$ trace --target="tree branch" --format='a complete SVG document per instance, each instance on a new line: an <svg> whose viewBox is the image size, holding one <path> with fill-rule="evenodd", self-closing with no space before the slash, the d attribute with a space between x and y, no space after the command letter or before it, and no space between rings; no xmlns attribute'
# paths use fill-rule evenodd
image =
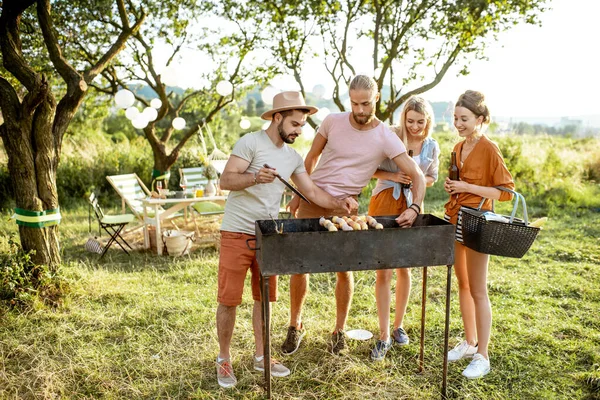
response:
<svg viewBox="0 0 600 400"><path fill-rule="evenodd" d="M21 83L30 91L35 89L35 87L40 85L41 77L28 64L22 56L22 46L19 27L22 13L29 7L35 3L35 0L3 0L2 14L0 16L0 48L2 52L4 67Z"/></svg>
<svg viewBox="0 0 600 400"><path fill-rule="evenodd" d="M89 83L100 73L104 70L107 66L125 46L127 41L131 35L135 35L139 30L147 15L142 11L141 16L136 21L133 27L129 28L129 24L125 25L115 42L99 61L87 71L84 74L85 82ZM127 20L126 10L123 4L123 0L117 0L119 7L119 13L122 20Z"/></svg>
<svg viewBox="0 0 600 400"><path fill-rule="evenodd" d="M461 43L458 43L452 52L449 56L439 72L436 75L432 81L415 89L408 92L403 95L398 99L390 103L385 112L378 116L382 121L388 118L390 113L390 110L394 110L400 106L403 102L411 96L425 92L436 86L443 78L450 67L454 62L462 49Z"/></svg>
<svg viewBox="0 0 600 400"><path fill-rule="evenodd" d="M0 109L4 117L5 123L2 125L5 126L10 121L15 121L19 119L19 112L20 100L13 86L4 77L0 76Z"/></svg>
<svg viewBox="0 0 600 400"><path fill-rule="evenodd" d="M75 96L76 91L85 92L87 89L87 84L82 77L68 62L62 55L62 51L58 43L58 39L54 32L54 28L52 19L50 15L50 0L38 0L37 5L38 19L43 35L45 44L48 51L52 63L67 85L67 96Z"/></svg>

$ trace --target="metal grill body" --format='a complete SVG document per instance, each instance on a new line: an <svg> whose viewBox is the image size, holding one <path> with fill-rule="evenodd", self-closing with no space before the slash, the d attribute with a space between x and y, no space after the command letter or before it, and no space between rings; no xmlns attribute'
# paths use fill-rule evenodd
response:
<svg viewBox="0 0 600 400"><path fill-rule="evenodd" d="M419 215L412 228L400 228L395 221L393 216L375 217L385 228L381 230L371 229L365 231L344 231L330 232L319 225L319 219L260 220L256 222L257 259L263 276L310 273L338 272L408 267L418 267L453 264L454 256L454 225L431 215ZM278 232L283 226L283 234Z"/></svg>
<svg viewBox="0 0 600 400"><path fill-rule="evenodd" d="M268 399L271 393L270 358L270 324L264 315L270 315L268 296L263 295L269 292L269 279L263 279L269 276L314 273L338 272L415 267L423 267L423 282L421 328L421 341L419 363L419 370L423 371L423 351L427 270L428 266L447 265L446 292L446 305L442 397L446 398L447 362L450 301L451 271L454 259L455 226L432 215L419 215L411 228L400 228L395 221L396 216L374 216L385 228L381 230L371 229L364 231L344 231L330 232L319 225L319 219L294 219L260 220L255 222L256 257L261 271L261 282L263 321L265 368L265 383Z"/></svg>

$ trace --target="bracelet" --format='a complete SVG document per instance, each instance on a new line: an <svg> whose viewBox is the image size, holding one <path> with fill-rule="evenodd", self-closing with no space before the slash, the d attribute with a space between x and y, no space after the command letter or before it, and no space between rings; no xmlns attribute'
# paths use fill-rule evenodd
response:
<svg viewBox="0 0 600 400"><path fill-rule="evenodd" d="M417 212L417 214L420 214L421 210L420 206L417 204L416 203L412 203L410 207L408 208L413 208L413 210ZM414 210L413 206L417 207L418 209L419 210L415 209Z"/></svg>
<svg viewBox="0 0 600 400"><path fill-rule="evenodd" d="M258 172L256 173L254 173L254 185L257 185L258 183L257 178Z"/></svg>

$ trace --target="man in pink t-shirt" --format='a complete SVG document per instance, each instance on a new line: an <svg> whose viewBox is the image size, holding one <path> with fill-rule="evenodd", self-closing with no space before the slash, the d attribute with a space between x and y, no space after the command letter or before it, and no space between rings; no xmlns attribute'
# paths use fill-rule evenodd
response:
<svg viewBox="0 0 600 400"><path fill-rule="evenodd" d="M413 179L413 206L402 213L396 220L401 227L411 227L418 214L425 191L425 179L419 167L407 154L405 146L397 136L375 117L375 105L379 98L376 82L368 76L358 75L351 81L349 89L352 111L327 115L320 127L305 161L305 167L316 185L336 198L343 198L349 196L357 196L368 183L382 161L391 159ZM292 275L290 282L290 324L285 341L281 347L283 354L289 355L297 351L305 331L301 321L301 312L308 290L308 274ZM332 351L335 355L346 347L344 330L353 294L353 276L351 272L338 272L335 292L336 300L336 321L332 339ZM325 209L314 204L302 203L296 196L290 203L290 209L293 215L299 218L317 218L321 216L346 215L343 210Z"/></svg>

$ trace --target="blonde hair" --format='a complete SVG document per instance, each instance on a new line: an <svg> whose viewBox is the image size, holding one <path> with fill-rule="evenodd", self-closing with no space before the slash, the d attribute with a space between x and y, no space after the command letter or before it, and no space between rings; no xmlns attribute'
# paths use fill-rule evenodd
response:
<svg viewBox="0 0 600 400"><path fill-rule="evenodd" d="M466 108L475 114L476 118L477 117L483 116L483 124L489 124L490 120L490 112L485 102L485 96L480 92L471 90L467 90L466 92L460 95L455 107L462 107Z"/></svg>
<svg viewBox="0 0 600 400"><path fill-rule="evenodd" d="M433 127L434 121L435 120L433 110L429 102L422 97L418 96L411 96L405 103L401 114L400 125L393 125L391 128L399 137L406 146L408 136L406 130L406 116L409 111L414 111L424 115L426 120L426 124L423 131L423 139L428 137Z"/></svg>
<svg viewBox="0 0 600 400"><path fill-rule="evenodd" d="M365 75L356 75L351 81L349 86L349 90L365 90L369 91L373 93L377 93L378 89L376 81L372 77Z"/></svg>

